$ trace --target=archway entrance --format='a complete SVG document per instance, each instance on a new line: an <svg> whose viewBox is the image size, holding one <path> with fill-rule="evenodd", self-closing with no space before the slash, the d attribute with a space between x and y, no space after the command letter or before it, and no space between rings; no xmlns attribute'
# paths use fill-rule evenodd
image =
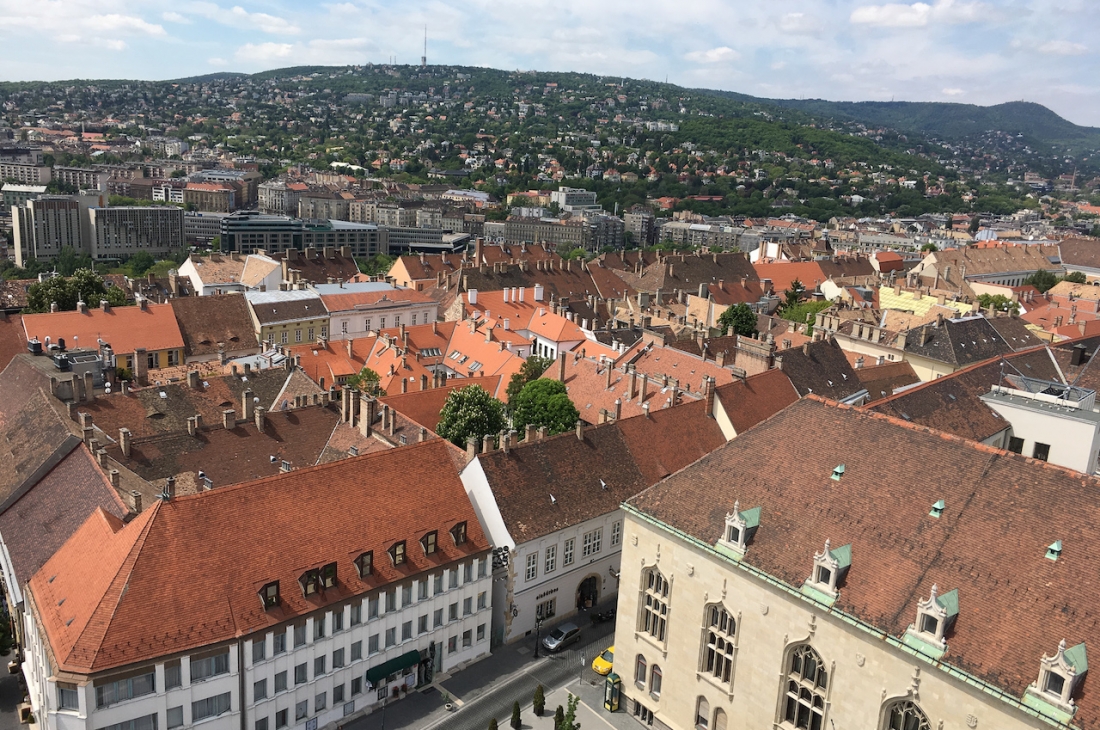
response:
<svg viewBox="0 0 1100 730"><path fill-rule="evenodd" d="M585 609L593 606L598 603L599 593L599 576L595 575L590 575L579 584L577 592L577 609Z"/></svg>

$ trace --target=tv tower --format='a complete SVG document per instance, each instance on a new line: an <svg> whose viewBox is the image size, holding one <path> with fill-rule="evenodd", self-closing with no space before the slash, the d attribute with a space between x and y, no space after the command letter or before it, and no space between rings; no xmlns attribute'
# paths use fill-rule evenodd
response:
<svg viewBox="0 0 1100 730"><path fill-rule="evenodd" d="M425 24L424 35L424 52L421 59L421 64L422 68L426 68L427 62L426 64L427 59L426 55L427 51L427 28Z"/></svg>

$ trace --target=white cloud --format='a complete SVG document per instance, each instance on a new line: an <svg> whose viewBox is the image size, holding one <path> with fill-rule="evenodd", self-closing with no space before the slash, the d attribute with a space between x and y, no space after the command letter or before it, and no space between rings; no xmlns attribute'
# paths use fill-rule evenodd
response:
<svg viewBox="0 0 1100 730"><path fill-rule="evenodd" d="M212 66L221 67L227 66L228 62L226 59L218 57L212 57L207 59L207 63Z"/></svg>
<svg viewBox="0 0 1100 730"><path fill-rule="evenodd" d="M1038 46L1038 50L1042 53L1050 55L1073 56L1085 54L1089 49L1083 44L1064 40L1054 40Z"/></svg>
<svg viewBox="0 0 1100 730"><path fill-rule="evenodd" d="M234 6L231 11L232 16L240 22L257 26L261 30L267 33L278 34L296 34L300 32L299 28L282 18L264 13L250 13L240 6Z"/></svg>
<svg viewBox="0 0 1100 730"><path fill-rule="evenodd" d="M267 42L255 44L249 43L238 48L234 55L235 60L254 65L268 66L272 64L283 65L287 63L300 64L337 65L362 62L365 48L372 45L366 38L345 38L343 39L315 39L305 43L285 43Z"/></svg>
<svg viewBox="0 0 1100 730"><path fill-rule="evenodd" d="M688 53L683 57L688 60L697 63L705 63L709 64L726 63L740 59L740 54L733 49L726 46L723 46L703 51L696 51Z"/></svg>
<svg viewBox="0 0 1100 730"><path fill-rule="evenodd" d="M191 20L184 16L176 12L170 11L162 12L162 19L169 22L184 24L191 24Z"/></svg>
<svg viewBox="0 0 1100 730"><path fill-rule="evenodd" d="M140 33L156 36L166 36L166 32L162 25L150 23L138 17L118 14L109 14L92 16L82 21L85 27L99 33L123 33L127 32Z"/></svg>
<svg viewBox="0 0 1100 730"><path fill-rule="evenodd" d="M924 27L933 23L940 24L951 24L973 22L979 20L988 15L990 8L983 2L956 2L956 0L938 0L933 4L918 2L910 4L890 3L882 5L867 5L858 7L850 14L850 22L854 24L882 27Z"/></svg>
<svg viewBox="0 0 1100 730"><path fill-rule="evenodd" d="M947 96L959 96L965 93L963 89L959 88L944 88L942 91L943 94Z"/></svg>
<svg viewBox="0 0 1100 730"><path fill-rule="evenodd" d="M260 12L250 12L238 5L227 10L215 3L204 0L196 0L179 8L183 11L195 14L216 22L249 31L259 30L265 33L280 35L295 35L301 32L300 27L284 18Z"/></svg>
<svg viewBox="0 0 1100 730"><path fill-rule="evenodd" d="M779 26L783 33L801 35L820 35L825 28L819 19L801 12L792 12L784 14L780 19Z"/></svg>

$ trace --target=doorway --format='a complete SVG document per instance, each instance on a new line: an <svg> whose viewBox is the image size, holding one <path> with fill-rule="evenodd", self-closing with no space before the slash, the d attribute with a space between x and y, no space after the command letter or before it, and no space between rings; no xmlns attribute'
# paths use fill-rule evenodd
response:
<svg viewBox="0 0 1100 730"><path fill-rule="evenodd" d="M583 580L578 587L577 596L577 608L582 610L593 606L598 603L599 593L599 576L595 575L590 575Z"/></svg>

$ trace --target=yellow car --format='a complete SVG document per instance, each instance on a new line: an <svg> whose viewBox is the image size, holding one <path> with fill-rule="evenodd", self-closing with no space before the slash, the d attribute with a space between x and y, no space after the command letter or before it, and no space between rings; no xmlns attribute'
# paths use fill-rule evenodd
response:
<svg viewBox="0 0 1100 730"><path fill-rule="evenodd" d="M591 666L594 672L601 675L607 675L612 671L614 648L612 645L594 659Z"/></svg>

